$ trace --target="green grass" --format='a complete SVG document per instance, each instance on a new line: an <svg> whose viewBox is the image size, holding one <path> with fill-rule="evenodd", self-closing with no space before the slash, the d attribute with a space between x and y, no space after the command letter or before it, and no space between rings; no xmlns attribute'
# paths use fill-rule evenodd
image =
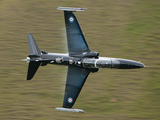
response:
<svg viewBox="0 0 160 120"><path fill-rule="evenodd" d="M102 120L106 119L111 120L158 120L160 117L160 61L160 33L159 35L160 27L160 6L160 1L156 0L116 0L112 1L108 0L85 1L85 0L77 1L69 0L67 1L63 0L59 1L51 0L34 0L30 1L18 0L0 0L0 60L1 64L0 69L0 119L6 120L9 119L23 119L27 120L34 119L42 120L65 119L83 119ZM86 111L86 114L82 114L56 111L54 107L61 107L63 102L63 98L67 67L66 66L48 65L44 67L40 67L34 78L30 81L26 81L26 77L28 66L28 64L19 60L24 59L28 54L27 33L32 33L40 49L50 52L65 53L67 48L64 33L64 19L63 12L56 9L58 6L71 7L81 7L88 8L88 10L84 12L75 12L87 41L91 49L100 53L100 56L113 57L129 59L140 61L149 67L142 69L130 70L100 69L98 73L90 74L74 106L74 108L82 109Z"/></svg>

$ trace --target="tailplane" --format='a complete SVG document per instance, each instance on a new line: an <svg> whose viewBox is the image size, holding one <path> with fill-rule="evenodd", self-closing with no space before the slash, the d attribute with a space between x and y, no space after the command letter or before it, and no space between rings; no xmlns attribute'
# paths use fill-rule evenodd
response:
<svg viewBox="0 0 160 120"><path fill-rule="evenodd" d="M28 40L29 52L30 55L40 55L41 53L38 47L38 46L35 41L33 36L29 33L26 35L28 36Z"/></svg>
<svg viewBox="0 0 160 120"><path fill-rule="evenodd" d="M29 33L26 35L28 36L28 40L29 52L29 58L30 56L29 62L30 60L28 67L27 80L31 80L35 74L41 63L41 61L36 60L40 57L41 53L39 49L37 43L36 45L36 41L35 41L33 36Z"/></svg>
<svg viewBox="0 0 160 120"><path fill-rule="evenodd" d="M35 74L41 63L41 62L30 61L29 63L27 76L27 80L31 80Z"/></svg>

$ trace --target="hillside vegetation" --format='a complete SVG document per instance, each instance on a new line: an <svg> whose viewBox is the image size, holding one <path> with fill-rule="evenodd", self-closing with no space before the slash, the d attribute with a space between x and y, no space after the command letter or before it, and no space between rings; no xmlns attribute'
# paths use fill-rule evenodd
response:
<svg viewBox="0 0 160 120"><path fill-rule="evenodd" d="M15 119L20 120L24 119L27 120L33 119L44 120L63 120L80 120L84 119L101 120L159 120L160 116L160 31L160 0L84 0L15 0L0 0L0 63L0 119L5 120ZM148 67L142 69L128 70L104 69L100 69L99 72L90 74L73 108L82 109L87 112L84 114L56 111L54 107L62 107L67 68L66 66L50 65L40 67L33 79L29 81L26 80L28 65L26 62L20 61L29 55L28 46L27 33L31 33L34 37L40 49L50 52L61 53L66 53L67 49L65 33L64 20L63 12L56 9L60 6L69 7L81 7L89 9L84 12L77 12L75 13L83 31L86 39L91 49L100 53L100 56L109 57L122 58L140 61Z"/></svg>

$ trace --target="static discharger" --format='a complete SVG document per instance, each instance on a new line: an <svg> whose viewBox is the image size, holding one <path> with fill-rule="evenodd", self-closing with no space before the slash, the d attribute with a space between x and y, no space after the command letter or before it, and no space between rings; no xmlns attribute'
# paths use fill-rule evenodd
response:
<svg viewBox="0 0 160 120"><path fill-rule="evenodd" d="M54 109L57 109L55 110L62 111L73 112L84 113L86 112L80 109L67 108L62 108L58 107Z"/></svg>
<svg viewBox="0 0 160 120"><path fill-rule="evenodd" d="M59 7L56 9L66 11L84 11L88 9L86 8L77 8L65 7Z"/></svg>

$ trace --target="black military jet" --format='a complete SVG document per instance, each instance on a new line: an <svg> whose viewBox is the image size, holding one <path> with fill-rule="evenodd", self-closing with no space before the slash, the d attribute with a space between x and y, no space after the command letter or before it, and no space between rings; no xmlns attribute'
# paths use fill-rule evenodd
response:
<svg viewBox="0 0 160 120"><path fill-rule="evenodd" d="M49 53L45 51L40 51L33 37L30 33L26 34L28 35L29 55L25 61L29 61L27 80L31 80L39 67L40 66L44 66L48 64L68 65L68 70L66 84L64 97L63 106L62 108L55 108L60 111L81 112L83 113L84 111L80 109L74 109L72 108L87 78L91 71L93 73L98 71L99 68L105 68L128 69L143 68L144 64L135 61L124 59L115 58L103 57L99 57L99 53L97 52L93 52L89 47L87 43L83 33L76 18L76 17L73 12L78 11L83 11L87 9L83 8L75 8L61 7L56 8L59 10L63 10L64 12L64 16L66 29L68 46L68 53L64 54L54 53Z"/></svg>

